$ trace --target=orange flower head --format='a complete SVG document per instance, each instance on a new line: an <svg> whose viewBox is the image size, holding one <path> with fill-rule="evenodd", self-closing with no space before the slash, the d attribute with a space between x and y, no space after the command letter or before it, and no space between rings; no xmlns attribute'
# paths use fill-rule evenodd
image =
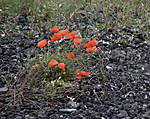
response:
<svg viewBox="0 0 150 119"><path fill-rule="evenodd" d="M43 40L39 42L38 42L37 46L41 48L41 47L45 47L47 44L48 43L47 40Z"/></svg>
<svg viewBox="0 0 150 119"><path fill-rule="evenodd" d="M86 52L98 52L98 50L95 45L94 47L86 48Z"/></svg>
<svg viewBox="0 0 150 119"><path fill-rule="evenodd" d="M73 41L75 46L76 45L77 45L81 43L83 41L81 39L77 38L76 37Z"/></svg>
<svg viewBox="0 0 150 119"><path fill-rule="evenodd" d="M57 41L58 40L62 39L62 34L58 33L56 33L55 32L54 37L56 37Z"/></svg>
<svg viewBox="0 0 150 119"><path fill-rule="evenodd" d="M70 48L75 48L75 46L73 45L71 45Z"/></svg>
<svg viewBox="0 0 150 119"><path fill-rule="evenodd" d="M119 18L122 14L122 12L118 12L117 15Z"/></svg>
<svg viewBox="0 0 150 119"><path fill-rule="evenodd" d="M34 65L32 66L34 70L36 69L36 65Z"/></svg>
<svg viewBox="0 0 150 119"><path fill-rule="evenodd" d="M49 64L49 67L53 67L57 65L59 63L54 59L53 59L49 62L48 66Z"/></svg>
<svg viewBox="0 0 150 119"><path fill-rule="evenodd" d="M83 89L79 91L82 93L84 93L84 89Z"/></svg>
<svg viewBox="0 0 150 119"><path fill-rule="evenodd" d="M72 52L70 52L67 56L68 59L71 59L75 57L74 53Z"/></svg>
<svg viewBox="0 0 150 119"><path fill-rule="evenodd" d="M76 74L80 75L78 74L80 74L80 70L76 70Z"/></svg>
<svg viewBox="0 0 150 119"><path fill-rule="evenodd" d="M75 38L76 32L77 31L73 31L71 32L66 36L68 39L72 39Z"/></svg>
<svg viewBox="0 0 150 119"><path fill-rule="evenodd" d="M75 85L78 85L80 83L78 82L74 82Z"/></svg>
<svg viewBox="0 0 150 119"><path fill-rule="evenodd" d="M93 47L97 45L98 45L98 41L96 40L91 40L86 44L85 43L84 48L88 48Z"/></svg>
<svg viewBox="0 0 150 119"><path fill-rule="evenodd" d="M80 74L76 74L76 78L79 79L83 78L82 77Z"/></svg>
<svg viewBox="0 0 150 119"><path fill-rule="evenodd" d="M79 35L75 35L75 38L79 38Z"/></svg>
<svg viewBox="0 0 150 119"><path fill-rule="evenodd" d="M57 33L59 30L57 26L55 25L50 31L54 33Z"/></svg>
<svg viewBox="0 0 150 119"><path fill-rule="evenodd" d="M91 75L90 74L90 72L80 71L80 75L87 76Z"/></svg>
<svg viewBox="0 0 150 119"><path fill-rule="evenodd" d="M80 75L83 76L81 75L85 76L89 76L90 74L90 72L80 71L82 70L76 70L76 75Z"/></svg>
<svg viewBox="0 0 150 119"><path fill-rule="evenodd" d="M76 33L76 31L73 31L69 33L74 37L75 37Z"/></svg>
<svg viewBox="0 0 150 119"><path fill-rule="evenodd" d="M87 43L91 46L89 47L93 47L97 45L98 45L98 41L96 40L92 40Z"/></svg>
<svg viewBox="0 0 150 119"><path fill-rule="evenodd" d="M62 29L59 33L63 36L69 35L68 34L69 30L67 29L63 30Z"/></svg>
<svg viewBox="0 0 150 119"><path fill-rule="evenodd" d="M54 42L58 39L57 38L54 34L52 38L51 36L51 40L49 41Z"/></svg>
<svg viewBox="0 0 150 119"><path fill-rule="evenodd" d="M65 71L65 64L63 63L59 63L58 66L59 68Z"/></svg>
<svg viewBox="0 0 150 119"><path fill-rule="evenodd" d="M89 45L88 43L83 46L85 48L86 48L90 47L90 43Z"/></svg>
<svg viewBox="0 0 150 119"><path fill-rule="evenodd" d="M54 41L58 40L62 39L62 35L59 33L54 33L53 38L52 36L50 41L52 42L56 42Z"/></svg>

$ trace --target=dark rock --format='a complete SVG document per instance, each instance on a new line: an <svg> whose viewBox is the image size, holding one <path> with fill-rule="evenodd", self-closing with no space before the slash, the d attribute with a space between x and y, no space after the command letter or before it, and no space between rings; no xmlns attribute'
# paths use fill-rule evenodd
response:
<svg viewBox="0 0 150 119"><path fill-rule="evenodd" d="M41 118L46 118L47 116L45 113L45 111L39 111L38 113L38 117Z"/></svg>
<svg viewBox="0 0 150 119"><path fill-rule="evenodd" d="M150 119L150 111L148 111L144 113L143 116L144 118L149 119Z"/></svg>
<svg viewBox="0 0 150 119"><path fill-rule="evenodd" d="M8 87L5 86L5 87L0 88L0 94L5 93L8 91Z"/></svg>
<svg viewBox="0 0 150 119"><path fill-rule="evenodd" d="M2 48L0 48L0 54L2 54L3 50L2 52Z"/></svg>
<svg viewBox="0 0 150 119"><path fill-rule="evenodd" d="M150 72L144 72L146 73L142 73L145 75L150 76Z"/></svg>
<svg viewBox="0 0 150 119"><path fill-rule="evenodd" d="M71 112L76 111L76 109L59 109L60 112Z"/></svg>
<svg viewBox="0 0 150 119"><path fill-rule="evenodd" d="M128 117L128 113L124 110L120 110L119 113L118 115L117 113L117 117L122 118Z"/></svg>

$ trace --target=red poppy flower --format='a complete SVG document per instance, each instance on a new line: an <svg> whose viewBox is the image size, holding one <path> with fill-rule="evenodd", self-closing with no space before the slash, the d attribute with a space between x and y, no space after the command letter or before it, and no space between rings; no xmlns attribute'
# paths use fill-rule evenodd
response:
<svg viewBox="0 0 150 119"><path fill-rule="evenodd" d="M97 45L98 45L98 41L96 40L91 40L86 44L85 43L84 48L88 48L93 47Z"/></svg>
<svg viewBox="0 0 150 119"><path fill-rule="evenodd" d="M90 72L80 71L80 75L89 76L90 74Z"/></svg>
<svg viewBox="0 0 150 119"><path fill-rule="evenodd" d="M56 33L55 32L54 37L56 37L57 41L58 40L62 39L62 34L58 33Z"/></svg>
<svg viewBox="0 0 150 119"><path fill-rule="evenodd" d="M56 36L52 35L54 36L50 38L52 39L49 41L54 42L57 40Z"/></svg>
<svg viewBox="0 0 150 119"><path fill-rule="evenodd" d="M89 43L91 47L98 45L98 41L96 40L90 40Z"/></svg>
<svg viewBox="0 0 150 119"><path fill-rule="evenodd" d="M95 45L94 47L86 48L86 51L89 52L98 52L98 50Z"/></svg>
<svg viewBox="0 0 150 119"><path fill-rule="evenodd" d="M70 52L67 56L68 59L71 59L75 57L74 53L72 52Z"/></svg>
<svg viewBox="0 0 150 119"><path fill-rule="evenodd" d="M80 73L81 70L76 70L76 74L78 75L82 75Z"/></svg>
<svg viewBox="0 0 150 119"><path fill-rule="evenodd" d="M67 29L63 30L62 29L59 33L63 36L69 35L68 34L69 30Z"/></svg>
<svg viewBox="0 0 150 119"><path fill-rule="evenodd" d="M74 31L70 32L66 37L69 39L71 39L75 38L76 31Z"/></svg>
<svg viewBox="0 0 150 119"><path fill-rule="evenodd" d="M71 45L70 48L75 48L75 46L73 45Z"/></svg>
<svg viewBox="0 0 150 119"><path fill-rule="evenodd" d="M88 44L86 44L82 47L86 48L91 46L87 43Z"/></svg>
<svg viewBox="0 0 150 119"><path fill-rule="evenodd" d="M75 35L75 38L79 38L79 35Z"/></svg>
<svg viewBox="0 0 150 119"><path fill-rule="evenodd" d="M119 18L122 14L122 12L118 12L117 15Z"/></svg>
<svg viewBox="0 0 150 119"><path fill-rule="evenodd" d="M79 91L82 93L84 93L84 89L83 89Z"/></svg>
<svg viewBox="0 0 150 119"><path fill-rule="evenodd" d="M59 30L57 26L55 25L50 31L54 33L57 33Z"/></svg>
<svg viewBox="0 0 150 119"><path fill-rule="evenodd" d="M76 74L76 78L79 79L83 78L82 77L80 74Z"/></svg>
<svg viewBox="0 0 150 119"><path fill-rule="evenodd" d="M45 47L47 44L48 43L47 40L43 40L39 42L38 41L38 45L37 43L38 47L42 48L40 47Z"/></svg>
<svg viewBox="0 0 150 119"><path fill-rule="evenodd" d="M76 37L73 41L75 46L76 45L77 45L81 43L83 41L81 39L77 38Z"/></svg>
<svg viewBox="0 0 150 119"><path fill-rule="evenodd" d="M34 65L32 66L35 71L36 67L36 66Z"/></svg>
<svg viewBox="0 0 150 119"><path fill-rule="evenodd" d="M75 85L78 85L80 83L78 82L74 82Z"/></svg>
<svg viewBox="0 0 150 119"><path fill-rule="evenodd" d="M53 38L52 36L50 41L52 42L56 42L54 41L58 40L62 39L62 35L59 33L54 33Z"/></svg>
<svg viewBox="0 0 150 119"><path fill-rule="evenodd" d="M59 63L58 66L59 68L65 71L65 64L63 63Z"/></svg>
<svg viewBox="0 0 150 119"><path fill-rule="evenodd" d="M59 63L54 59L53 59L49 62L48 66L49 64L49 67L52 67L57 65Z"/></svg>
<svg viewBox="0 0 150 119"><path fill-rule="evenodd" d="M76 70L76 74L79 75L83 76L81 75L85 76L89 76L90 74L90 72L80 71L82 70Z"/></svg>

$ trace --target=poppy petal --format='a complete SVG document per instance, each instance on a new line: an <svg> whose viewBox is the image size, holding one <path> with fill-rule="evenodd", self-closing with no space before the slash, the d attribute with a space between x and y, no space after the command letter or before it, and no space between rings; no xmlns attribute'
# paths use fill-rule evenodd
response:
<svg viewBox="0 0 150 119"><path fill-rule="evenodd" d="M92 40L87 43L91 46L89 47L93 47L97 45L98 45L98 41L96 40Z"/></svg>
<svg viewBox="0 0 150 119"><path fill-rule="evenodd" d="M90 74L90 72L80 71L82 70L76 70L76 75L80 75L83 76L81 75L85 76L89 76Z"/></svg>
<svg viewBox="0 0 150 119"><path fill-rule="evenodd" d="M67 29L63 30L62 29L59 33L63 36L69 35L68 34L69 30Z"/></svg>
<svg viewBox="0 0 150 119"><path fill-rule="evenodd" d="M76 45L77 45L81 43L83 41L81 39L77 38L76 37L73 41L75 46Z"/></svg>
<svg viewBox="0 0 150 119"><path fill-rule="evenodd" d="M65 64L63 63L59 63L58 66L59 68L65 71Z"/></svg>
<svg viewBox="0 0 150 119"><path fill-rule="evenodd" d="M79 91L82 93L84 93L84 89L83 89Z"/></svg>
<svg viewBox="0 0 150 119"><path fill-rule="evenodd" d="M54 36L50 38L52 39L49 41L54 42L58 39Z"/></svg>
<svg viewBox="0 0 150 119"><path fill-rule="evenodd" d="M73 36L70 34L69 34L65 36L67 37L65 38L69 39L73 39Z"/></svg>
<svg viewBox="0 0 150 119"><path fill-rule="evenodd" d="M75 46L73 45L71 45L70 48L75 48Z"/></svg>
<svg viewBox="0 0 150 119"><path fill-rule="evenodd" d="M54 59L53 59L49 62L48 66L49 64L49 67L53 67L57 65L59 63Z"/></svg>
<svg viewBox="0 0 150 119"><path fill-rule="evenodd" d="M90 74L90 72L80 71L80 75L89 76Z"/></svg>
<svg viewBox="0 0 150 119"><path fill-rule="evenodd" d="M75 85L78 85L80 83L78 82L74 82Z"/></svg>
<svg viewBox="0 0 150 119"><path fill-rule="evenodd" d="M80 70L76 70L76 74L80 74Z"/></svg>
<svg viewBox="0 0 150 119"><path fill-rule="evenodd" d="M59 30L57 26L55 25L50 31L50 32L57 33Z"/></svg>
<svg viewBox="0 0 150 119"><path fill-rule="evenodd" d="M87 48L91 46L89 44L85 44L84 47L85 48Z"/></svg>
<svg viewBox="0 0 150 119"><path fill-rule="evenodd" d="M83 78L82 77L81 75L76 74L76 78L79 79Z"/></svg>
<svg viewBox="0 0 150 119"><path fill-rule="evenodd" d="M34 65L32 66L35 71L36 67L36 66Z"/></svg>
<svg viewBox="0 0 150 119"><path fill-rule="evenodd" d="M62 39L62 34L58 33L55 33L54 35L58 41L59 40Z"/></svg>
<svg viewBox="0 0 150 119"><path fill-rule="evenodd" d="M47 40L43 40L39 42L38 42L37 46L41 48L41 47L45 47L47 44L48 43Z"/></svg>
<svg viewBox="0 0 150 119"><path fill-rule="evenodd" d="M73 31L71 32L66 36L68 39L72 39L75 38L76 32L77 31Z"/></svg>
<svg viewBox="0 0 150 119"><path fill-rule="evenodd" d="M75 57L74 53L72 52L70 52L67 56L68 59L71 59Z"/></svg>
<svg viewBox="0 0 150 119"><path fill-rule="evenodd" d="M79 38L79 35L75 35L75 38Z"/></svg>
<svg viewBox="0 0 150 119"><path fill-rule="evenodd" d="M86 48L86 52L98 52L98 50L95 45L94 47Z"/></svg>
<svg viewBox="0 0 150 119"><path fill-rule="evenodd" d="M118 12L117 15L119 18L122 14L122 12Z"/></svg>

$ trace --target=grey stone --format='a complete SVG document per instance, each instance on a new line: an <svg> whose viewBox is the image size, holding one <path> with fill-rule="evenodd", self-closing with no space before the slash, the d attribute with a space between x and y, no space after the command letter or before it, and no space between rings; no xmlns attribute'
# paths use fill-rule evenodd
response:
<svg viewBox="0 0 150 119"><path fill-rule="evenodd" d="M146 72L146 73L143 74L149 76L150 76L150 72Z"/></svg>
<svg viewBox="0 0 150 119"><path fill-rule="evenodd" d="M76 111L76 109L59 109L60 112L71 112Z"/></svg>
<svg viewBox="0 0 150 119"><path fill-rule="evenodd" d="M2 48L0 48L0 54L2 54Z"/></svg>
<svg viewBox="0 0 150 119"><path fill-rule="evenodd" d="M148 111L144 113L143 117L147 119L150 119L150 111Z"/></svg>
<svg viewBox="0 0 150 119"><path fill-rule="evenodd" d="M126 117L128 117L128 113L124 110L120 110L118 115L117 116L121 118Z"/></svg>
<svg viewBox="0 0 150 119"><path fill-rule="evenodd" d="M8 87L3 87L1 88L0 89L0 95L2 93L6 93L8 91Z"/></svg>
<svg viewBox="0 0 150 119"><path fill-rule="evenodd" d="M47 115L46 115L44 111L39 111L38 113L38 117L42 118L46 118Z"/></svg>
<svg viewBox="0 0 150 119"><path fill-rule="evenodd" d="M80 104L73 101L69 101L68 104L72 106L73 108L77 108L79 105Z"/></svg>

